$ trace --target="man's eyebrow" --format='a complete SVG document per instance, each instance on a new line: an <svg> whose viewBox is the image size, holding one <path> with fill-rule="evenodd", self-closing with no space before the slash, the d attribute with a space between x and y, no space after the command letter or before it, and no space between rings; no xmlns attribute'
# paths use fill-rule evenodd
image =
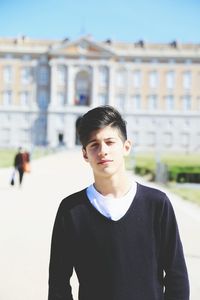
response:
<svg viewBox="0 0 200 300"><path fill-rule="evenodd" d="M110 137L103 139L106 141L110 140L114 140L117 138L115 137ZM90 143L97 142L100 140L98 139L91 139L93 140L89 140L88 143L89 144Z"/></svg>
<svg viewBox="0 0 200 300"><path fill-rule="evenodd" d="M97 142L97 139L92 139L94 140L90 140L89 139L88 144L95 142Z"/></svg>
<svg viewBox="0 0 200 300"><path fill-rule="evenodd" d="M115 140L117 138L115 137L109 137L104 140Z"/></svg>

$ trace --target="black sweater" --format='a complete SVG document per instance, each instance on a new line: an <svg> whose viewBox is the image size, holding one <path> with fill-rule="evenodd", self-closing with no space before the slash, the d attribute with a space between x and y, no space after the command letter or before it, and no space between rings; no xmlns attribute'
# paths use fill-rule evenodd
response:
<svg viewBox="0 0 200 300"><path fill-rule="evenodd" d="M49 272L49 300L72 300L71 287L69 282L74 266L79 282L79 300L86 300L189 300L189 287L187 271L175 216L170 202L164 192L138 184L135 198L126 214L118 222L108 219L95 209L87 198L86 189L71 195L63 200L58 210L53 231Z"/></svg>

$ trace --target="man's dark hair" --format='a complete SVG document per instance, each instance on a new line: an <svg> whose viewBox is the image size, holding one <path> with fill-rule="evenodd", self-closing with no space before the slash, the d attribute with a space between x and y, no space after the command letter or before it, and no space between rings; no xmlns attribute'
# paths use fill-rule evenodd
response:
<svg viewBox="0 0 200 300"><path fill-rule="evenodd" d="M125 141L127 138L126 123L119 112L113 107L108 105L104 105L106 106L100 106L90 110L79 119L77 123L77 130L81 144L85 147L86 147L90 138L92 132L103 128L107 126L110 126L119 130L119 133L122 140Z"/></svg>

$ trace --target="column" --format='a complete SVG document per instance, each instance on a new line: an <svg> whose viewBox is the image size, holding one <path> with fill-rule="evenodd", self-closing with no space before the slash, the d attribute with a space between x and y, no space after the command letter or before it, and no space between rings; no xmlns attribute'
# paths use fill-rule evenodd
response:
<svg viewBox="0 0 200 300"><path fill-rule="evenodd" d="M127 66L126 69L127 75L126 73L127 77L126 83L125 98L124 109L125 111L130 113L131 112L134 110L132 109L134 108L130 107L130 100L131 88L130 90L131 82L131 71L129 66Z"/></svg>
<svg viewBox="0 0 200 300"><path fill-rule="evenodd" d="M56 71L57 65L55 61L50 61L51 71L51 78L50 95L50 103L49 107L51 108L55 106L56 106L56 83L57 85L56 78Z"/></svg>
<svg viewBox="0 0 200 300"><path fill-rule="evenodd" d="M109 70L109 80L108 95L108 104L114 106L115 99L113 98L115 97L114 92L114 84L115 84L114 80L115 70L113 65L110 65Z"/></svg>
<svg viewBox="0 0 200 300"><path fill-rule="evenodd" d="M97 78L98 74L98 68L95 64L92 69L92 89L91 98L91 102L90 106L93 107L99 106L98 105L98 82Z"/></svg>
<svg viewBox="0 0 200 300"><path fill-rule="evenodd" d="M32 91L32 95L30 99L30 103L29 108L32 109L36 110L36 109L38 110L37 96L38 94L38 80L37 76L38 72L37 73L39 65L38 61L34 60L31 61L31 66L33 69L33 76Z"/></svg>
<svg viewBox="0 0 200 300"><path fill-rule="evenodd" d="M67 67L68 72L67 77L67 105L74 105L74 90L75 86L74 81L74 69L72 65L66 65Z"/></svg>
<svg viewBox="0 0 200 300"><path fill-rule="evenodd" d="M50 98L50 102L48 110L47 127L47 141L49 145L50 146L54 147L57 143L56 136L55 128L56 120L55 107L56 109L56 88L57 84L56 77L56 71L57 65L55 60L51 60L53 61L50 61L51 73Z"/></svg>

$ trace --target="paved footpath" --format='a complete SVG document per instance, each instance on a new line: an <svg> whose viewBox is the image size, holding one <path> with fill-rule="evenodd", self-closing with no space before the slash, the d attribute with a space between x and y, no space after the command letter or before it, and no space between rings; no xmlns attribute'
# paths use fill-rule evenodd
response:
<svg viewBox="0 0 200 300"><path fill-rule="evenodd" d="M14 187L9 186L9 179L11 175L12 169L0 169L0 283L0 300L43 300L47 299L48 282L48 269L51 235L56 212L60 202L65 196L85 187L92 181L92 173L90 168L83 160L80 154L80 149L75 151L63 152L40 159L36 161L32 162L32 170L30 174L25 174L25 176L22 188ZM198 273L200 269L200 208L184 201L177 197L169 194L171 200L176 214L183 243L188 267L191 286L191 300L198 300L200 293L200 282ZM75 274L72 281L74 300L77 300L78 286ZM136 178L137 181L144 183L140 178Z"/></svg>

